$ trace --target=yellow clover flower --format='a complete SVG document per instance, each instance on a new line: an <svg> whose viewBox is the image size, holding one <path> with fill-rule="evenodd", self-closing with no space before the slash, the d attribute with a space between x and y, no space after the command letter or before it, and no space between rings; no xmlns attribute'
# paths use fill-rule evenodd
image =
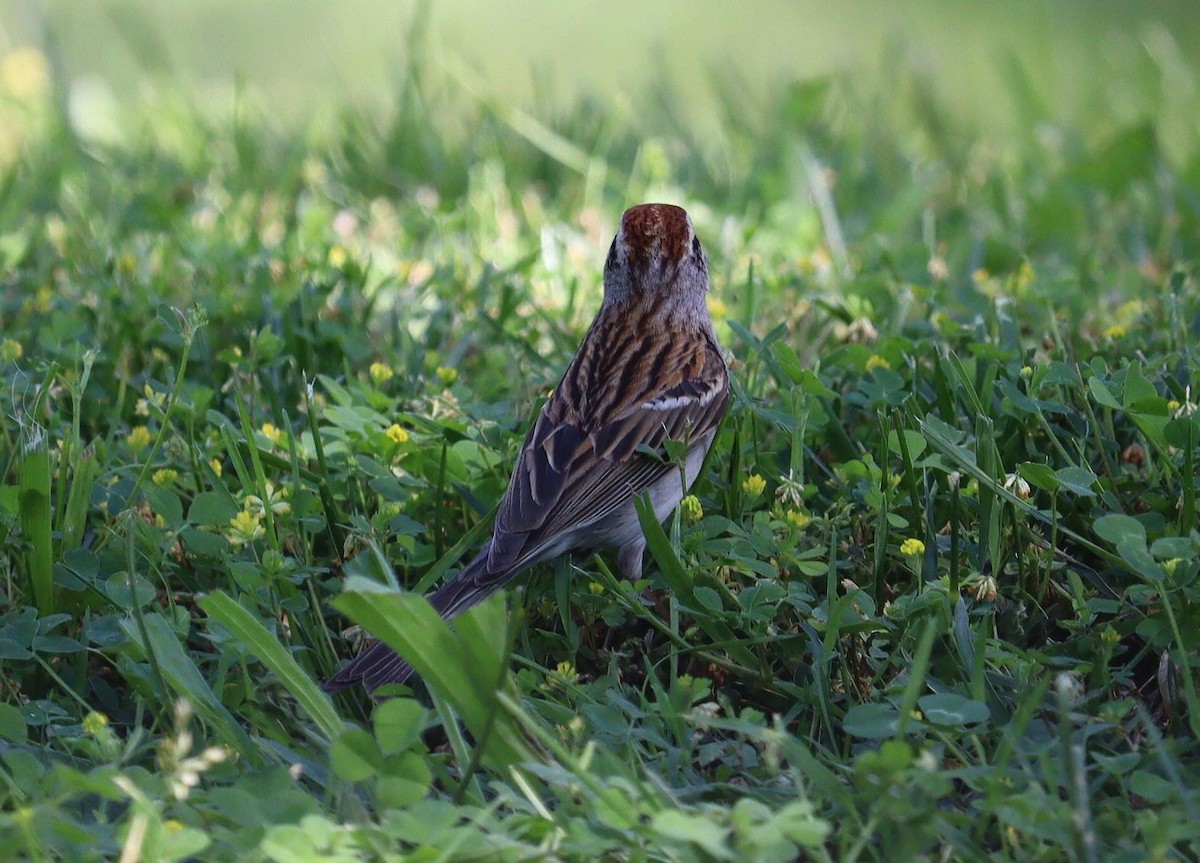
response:
<svg viewBox="0 0 1200 863"><path fill-rule="evenodd" d="M751 496L757 496L762 494L766 487L766 481L761 475L756 473L749 476L743 481L742 487L744 492Z"/></svg>
<svg viewBox="0 0 1200 863"><path fill-rule="evenodd" d="M261 524L259 516L248 510L242 510L229 521L229 529L226 534L227 540L236 547L259 539L265 535L265 530Z"/></svg>
<svg viewBox="0 0 1200 863"><path fill-rule="evenodd" d="M140 451L150 444L151 440L151 434L149 430L146 426L137 426L132 429L126 440L127 445L136 453Z"/></svg>
<svg viewBox="0 0 1200 863"><path fill-rule="evenodd" d="M261 433L270 441L272 445L278 445L283 435L283 431L270 423L264 423L260 429Z"/></svg>
<svg viewBox="0 0 1200 863"><path fill-rule="evenodd" d="M810 524L812 520L811 516L801 510L795 509L788 509L784 515L785 521L794 528L802 530Z"/></svg>
<svg viewBox="0 0 1200 863"><path fill-rule="evenodd" d="M386 435L393 444L400 445L406 443L410 438L408 432L398 424L392 424L385 432Z"/></svg>
<svg viewBox="0 0 1200 863"><path fill-rule="evenodd" d="M394 376L394 372L392 368L386 364L381 362L373 362L369 368L369 375L376 384L380 384L388 380Z"/></svg>

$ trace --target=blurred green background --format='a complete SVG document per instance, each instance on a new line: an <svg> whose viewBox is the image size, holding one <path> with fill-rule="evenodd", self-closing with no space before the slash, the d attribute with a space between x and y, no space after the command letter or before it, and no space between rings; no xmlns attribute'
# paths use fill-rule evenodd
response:
<svg viewBox="0 0 1200 863"><path fill-rule="evenodd" d="M0 704L0 847L38 859L117 859L117 774L154 801L128 810L186 853L233 860L274 842L273 859L348 859L338 841L381 850L442 842L439 824L465 818L461 836L535 860L564 836L562 859L620 859L632 835L651 859L796 859L796 824L836 860L1167 860L1180 842L1195 860L1200 699L1192 682L1200 620L1200 547L1195 543L1197 262L1200 258L1200 10L1195 2L816 3L186 2L0 4L0 547L0 691L29 705ZM710 257L712 315L731 358L738 394L696 494L703 514L658 561L696 574L661 640L659 616L587 563L532 577L514 634L526 722L572 748L569 771L534 774L550 806L458 743L452 759L386 724L348 730L315 689L359 638L328 605L351 573L425 589L485 527L532 415L559 378L599 301L599 274L622 207L650 199L685 204ZM173 736L176 694L207 710L207 738L248 755L214 768L186 804L171 797ZM465 668L436 710L449 737L475 684ZM308 788L280 769L268 787L248 756L292 763L304 762ZM381 820L360 826L362 764L373 773ZM233 633L217 590L263 622ZM285 642L303 668L263 661ZM674 855L698 836L718 851ZM155 651L176 676L156 680ZM50 771L23 744L44 746ZM743 851L774 842L771 858Z"/></svg>
<svg viewBox="0 0 1200 863"><path fill-rule="evenodd" d="M419 4L356 0L332 5L314 2L188 2L8 3L0 7L0 56L30 45L43 51L60 77L75 129L88 137L121 134L131 112L181 99L221 117L249 104L283 125L303 123L330 105L354 104L368 111L386 112L395 104L398 80L416 61L426 79L440 82L463 104L552 115L590 95L612 111L633 111L646 89L670 82L680 110L720 132L713 91L730 89L750 108L769 105L768 95L779 83L844 73L884 101L911 75L926 82L934 99L979 130L1003 133L1028 121L1031 110L1054 122L1077 126L1098 115L1119 126L1153 116L1170 157L1186 161L1199 136L1196 68L1200 54L1200 5L1193 2L1067 2L793 3L765 0L732 5L674 0L650 4L625 0L598 5L577 0L543 4L449 0Z"/></svg>

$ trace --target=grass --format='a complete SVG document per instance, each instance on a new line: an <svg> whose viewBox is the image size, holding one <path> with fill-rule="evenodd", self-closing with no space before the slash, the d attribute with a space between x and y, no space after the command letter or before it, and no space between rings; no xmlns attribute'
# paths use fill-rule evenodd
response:
<svg viewBox="0 0 1200 863"><path fill-rule="evenodd" d="M719 140L655 106L619 121L588 104L544 124L429 91L412 75L388 124L349 109L284 134L251 114L225 126L185 107L139 118L119 145L79 140L46 95L4 101L26 132L0 173L0 569L5 610L0 617L0 841L14 860L112 859L1165 860L1200 854L1199 537L1196 519L1199 152L1165 151L1155 116L1096 115L1090 128L1058 126L1013 95L1024 133L998 140L977 134L911 77L885 111L840 77L780 89L759 118L726 98ZM527 423L561 372L596 306L602 256L622 206L658 198L688 205L713 262L713 310L734 371L736 396L694 500L663 528L648 519L647 584L624 585L603 556L544 567L449 629L398 585L424 592L480 544ZM428 685L373 707L357 692L330 700L316 686L363 637L353 623L406 648ZM641 601L646 585L665 598L663 611Z"/></svg>

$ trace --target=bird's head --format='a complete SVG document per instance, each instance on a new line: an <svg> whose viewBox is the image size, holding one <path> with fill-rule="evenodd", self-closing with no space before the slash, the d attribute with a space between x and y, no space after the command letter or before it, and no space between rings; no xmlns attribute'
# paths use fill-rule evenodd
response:
<svg viewBox="0 0 1200 863"><path fill-rule="evenodd" d="M605 305L620 304L633 300L651 301L673 298L671 305L678 306L680 312L703 312L707 318L704 297L708 288L707 260L688 214L680 207L668 204L652 203L635 206L625 211L605 264L604 275Z"/></svg>

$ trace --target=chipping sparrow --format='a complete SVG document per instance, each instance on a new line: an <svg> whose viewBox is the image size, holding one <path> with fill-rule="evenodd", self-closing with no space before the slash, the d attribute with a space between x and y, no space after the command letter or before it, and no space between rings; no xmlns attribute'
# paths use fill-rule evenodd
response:
<svg viewBox="0 0 1200 863"><path fill-rule="evenodd" d="M635 495L647 491L657 517L664 520L678 504L698 474L728 402L729 388L726 366L707 310L708 266L687 212L667 204L647 204L626 210L605 263L603 303L578 352L525 439L496 518L492 537L459 574L434 592L429 600L444 618L450 618L494 592L529 567L574 550L616 547L620 571L632 581L640 577L645 540L632 502ZM383 642L375 642L324 684L327 691L337 691L360 681L370 692L387 683L406 681L413 669ZM637 451L643 445L660 452L667 438L687 443L682 483L679 467Z"/></svg>

